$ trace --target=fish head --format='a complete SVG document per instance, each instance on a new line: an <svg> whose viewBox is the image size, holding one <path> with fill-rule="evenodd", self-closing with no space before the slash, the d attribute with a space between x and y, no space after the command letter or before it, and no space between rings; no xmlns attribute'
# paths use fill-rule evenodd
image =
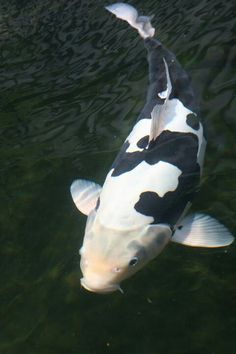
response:
<svg viewBox="0 0 236 354"><path fill-rule="evenodd" d="M151 225L146 225L140 226L131 230L114 230L101 225L97 219L94 210L88 217L83 244L80 250L81 260L80 266L83 276L81 279L81 285L89 291L100 293L109 293L118 290L122 291L119 284L124 280L130 277L139 270L147 263L161 252L170 239L172 232L168 225L163 224Z"/></svg>

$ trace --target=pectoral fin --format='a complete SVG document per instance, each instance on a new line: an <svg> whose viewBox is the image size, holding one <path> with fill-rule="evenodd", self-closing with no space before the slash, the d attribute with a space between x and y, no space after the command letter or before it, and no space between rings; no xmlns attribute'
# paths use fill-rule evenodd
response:
<svg viewBox="0 0 236 354"><path fill-rule="evenodd" d="M172 241L185 245L195 247L209 247L207 248L216 247L223 247L229 245L234 241L234 237L232 235L225 226L220 223L215 219L207 215L201 214L193 214L184 218L181 223L177 228L172 238Z"/></svg>
<svg viewBox="0 0 236 354"><path fill-rule="evenodd" d="M86 215L87 215L96 207L97 201L101 191L102 187L99 185L93 182L86 180L78 179L80 180L75 180L71 185L70 190L72 198L76 206L79 210L81 212Z"/></svg>

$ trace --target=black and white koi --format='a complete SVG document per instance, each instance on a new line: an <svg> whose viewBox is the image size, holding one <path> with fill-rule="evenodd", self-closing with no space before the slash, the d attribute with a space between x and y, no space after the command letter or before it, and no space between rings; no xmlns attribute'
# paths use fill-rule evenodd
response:
<svg viewBox="0 0 236 354"><path fill-rule="evenodd" d="M206 143L202 125L197 115L198 108L188 74L183 69L173 54L154 38L155 29L151 26L151 17L139 16L135 8L125 3L117 3L106 7L107 10L137 29L148 51L149 75L149 85L146 103L137 121L122 147L108 173L102 187L93 182L78 179L71 184L71 195L78 209L88 216L83 244L80 250L82 276L81 283L87 290L100 293L107 293L120 289L120 282L131 276L159 254L170 241L194 247L220 247L230 245L234 239L230 232L214 218L204 214L193 214L185 216L198 189L204 157Z"/></svg>

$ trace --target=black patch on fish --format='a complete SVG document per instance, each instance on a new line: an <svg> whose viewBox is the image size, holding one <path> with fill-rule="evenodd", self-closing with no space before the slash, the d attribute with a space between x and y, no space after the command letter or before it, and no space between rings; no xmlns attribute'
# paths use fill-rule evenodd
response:
<svg viewBox="0 0 236 354"><path fill-rule="evenodd" d="M157 94L167 89L167 82L165 68L163 58L164 58L167 64L169 71L172 86L172 90L169 99L176 98L182 102L184 106L194 112L198 112L198 108L194 93L191 84L191 80L189 76L181 66L173 53L166 48L157 40L153 38L147 38L144 42L148 51L149 73L149 85L147 94L146 103L140 115L139 114L138 120L144 118L151 118L151 113L155 105L162 104L166 101L160 98Z"/></svg>
<svg viewBox="0 0 236 354"><path fill-rule="evenodd" d="M196 193L200 178L200 167L196 163L196 171L191 174L184 174L180 175L178 185L175 191L171 191L166 193L162 198L157 193L149 191L141 193L139 200L134 207L136 211L144 215L149 216L154 218L153 224L166 223L172 226L176 224L180 217L187 203L191 201L194 197Z"/></svg>
<svg viewBox="0 0 236 354"><path fill-rule="evenodd" d="M125 143L112 166L114 169L111 176L117 176L130 171L143 161L147 162L148 164L153 165L161 161L169 163L177 167L182 171L186 173L191 173L196 169L198 146L198 139L196 135L191 133L182 133L165 130L158 136L156 140L150 142L148 149L142 151L126 152L129 146L128 142Z"/></svg>
<svg viewBox="0 0 236 354"><path fill-rule="evenodd" d="M130 153L125 153L129 145L128 141L124 144L120 153L117 157L113 165L114 170L111 177L116 177L133 169L143 161L150 165L154 165L161 161L169 163L179 168L182 172L178 180L178 185L175 191L169 191L161 198L156 192L148 191L141 193L139 200L134 207L136 211L144 215L154 217L154 224L161 223L167 223L172 227L179 219L187 203L191 202L198 188L200 177L200 167L197 161L198 143L198 139L196 135L192 133L186 133L174 132L166 130L159 135L155 141L150 142L148 149L142 151L138 151ZM139 177L145 179L145 175Z"/></svg>
<svg viewBox="0 0 236 354"><path fill-rule="evenodd" d="M128 140L123 146L112 166L113 169L112 176L117 177L124 173L127 173L144 161L150 165L154 165L161 161L169 163L180 169L183 173L179 176L178 185L175 191L169 191L161 198L156 192L148 191L141 193L138 201L134 206L137 211L144 215L153 217L155 223L167 223L173 228L185 208L187 203L192 200L198 187L200 176L200 168L197 162L198 142L198 138L195 134L187 133L173 132L166 130L161 133L155 141L150 142L147 149L144 148L146 136L144 137L136 144L145 150L130 153L126 152L129 146ZM166 90L167 86L166 72L163 58L165 59L169 71L172 89L169 99L177 99L181 101L184 106L192 111L197 113L198 109L191 83L190 78L178 62L175 56L158 41L152 38L149 38L144 41L148 51L149 71L149 84L146 103L138 119L147 118L151 118L151 113L153 110L154 106L164 104L165 100L159 97L158 93ZM190 117L190 125L193 121ZM139 177L145 179L145 175Z"/></svg>
<svg viewBox="0 0 236 354"><path fill-rule="evenodd" d="M111 175L112 176L117 176L123 173L130 171L136 167L138 163L142 162L141 161L137 161L137 153L139 153L140 152L126 153L126 151L130 145L130 144L127 140L123 145L119 153L116 158L111 167L111 169L115 169L114 170Z"/></svg>
<svg viewBox="0 0 236 354"><path fill-rule="evenodd" d="M145 149L147 147L149 140L149 136L145 136L143 137L137 142L137 146L142 149Z"/></svg>
<svg viewBox="0 0 236 354"><path fill-rule="evenodd" d="M195 96L191 85L191 81L187 73L182 69L180 65L176 63L169 66L170 78L172 85L172 91L169 97L170 100L174 98L179 99L185 107L195 112L196 111Z"/></svg>
<svg viewBox="0 0 236 354"><path fill-rule="evenodd" d="M195 114L191 113L187 115L186 122L191 128L195 130L199 130L200 126L199 120L197 116Z"/></svg>

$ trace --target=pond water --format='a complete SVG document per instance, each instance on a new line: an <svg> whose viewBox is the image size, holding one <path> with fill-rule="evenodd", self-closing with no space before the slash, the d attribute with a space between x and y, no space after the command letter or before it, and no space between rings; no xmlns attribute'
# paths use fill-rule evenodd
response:
<svg viewBox="0 0 236 354"><path fill-rule="evenodd" d="M105 1L77 0L6 1L0 0L0 89L0 184L1 272L0 303L1 311L0 354L103 354L107 353L162 354L236 354L236 246L215 250L193 249L172 244L158 257L135 276L123 283L125 294L117 293L105 296L90 293L80 287L79 248L82 242L86 218L77 212L70 197L69 186L75 178L86 178L102 183L115 156L144 104L147 85L147 61L143 44L136 32L104 10ZM134 1L129 2L146 14L156 14L153 23L157 30L157 37L176 54L179 60L190 74L200 102L202 118L208 133L208 145L201 189L193 206L194 210L206 212L222 221L236 237L236 39L236 1L202 0Z"/></svg>

